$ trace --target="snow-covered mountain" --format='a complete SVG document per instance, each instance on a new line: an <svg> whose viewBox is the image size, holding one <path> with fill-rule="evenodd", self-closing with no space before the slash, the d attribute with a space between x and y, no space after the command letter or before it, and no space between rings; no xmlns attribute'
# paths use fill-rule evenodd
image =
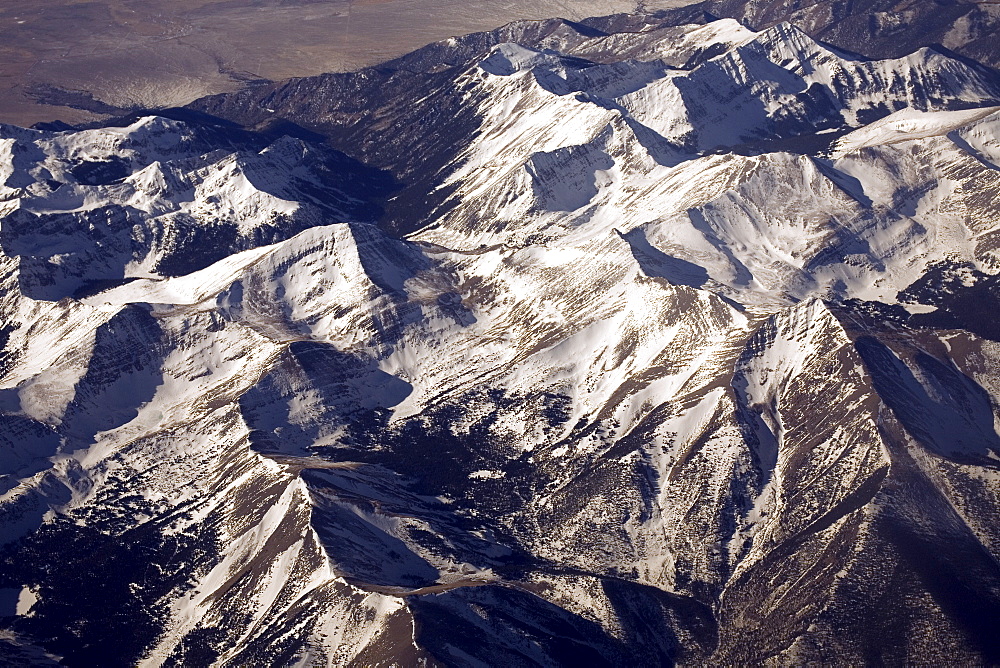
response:
<svg viewBox="0 0 1000 668"><path fill-rule="evenodd" d="M781 22L793 22L814 37L872 57L898 57L927 44L937 44L995 68L1000 64L1000 51L996 48L994 37L1000 27L1000 6L994 2L979 0L937 0L930 2L907 0L777 0L762 2L754 0L704 0L660 14L664 20L692 17L702 13L712 16L733 18L747 25L762 29Z"/></svg>
<svg viewBox="0 0 1000 668"><path fill-rule="evenodd" d="M590 25L534 21L432 45L381 68L301 80L201 101L195 112L59 133L0 126L1 376L0 381L0 648L14 665L595 665L871 663L988 664L1000 661L995 629L1000 621L1000 333L991 316L1000 298L1000 82L991 71L926 48L896 60L870 61L816 42L787 23L756 33L730 20L678 26L616 16Z"/></svg>

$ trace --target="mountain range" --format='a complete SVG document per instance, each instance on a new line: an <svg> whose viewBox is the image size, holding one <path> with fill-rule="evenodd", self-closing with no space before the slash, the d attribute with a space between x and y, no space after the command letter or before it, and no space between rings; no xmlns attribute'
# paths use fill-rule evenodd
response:
<svg viewBox="0 0 1000 668"><path fill-rule="evenodd" d="M670 12L520 23L434 44L378 67L267 84L87 127L0 128L0 544L0 651L9 665L123 666L416 665L989 665L1000 663L1000 331L992 315L1000 303L1000 74L973 59L982 44L863 55L834 38L849 34L850 17L828 21L829 43L785 21L756 30L697 6L691 23ZM750 3L740 18L750 25L808 11Z"/></svg>

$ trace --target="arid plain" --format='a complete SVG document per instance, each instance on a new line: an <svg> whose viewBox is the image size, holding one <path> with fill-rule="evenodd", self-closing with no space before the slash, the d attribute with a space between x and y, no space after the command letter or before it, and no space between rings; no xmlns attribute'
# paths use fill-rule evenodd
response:
<svg viewBox="0 0 1000 668"><path fill-rule="evenodd" d="M0 5L0 121L24 125L57 119L73 123L88 121L124 108L181 105L203 95L234 90L252 80L277 80L332 71L346 71L381 62L437 40L474 31L490 29L514 20L560 17L568 19L689 4L691 0L664 0L642 3L631 0L515 0L495 1L425 0L153 0L9 0Z"/></svg>

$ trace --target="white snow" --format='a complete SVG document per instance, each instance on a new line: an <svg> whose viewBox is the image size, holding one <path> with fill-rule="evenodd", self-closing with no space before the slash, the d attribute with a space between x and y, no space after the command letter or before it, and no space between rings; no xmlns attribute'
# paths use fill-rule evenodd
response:
<svg viewBox="0 0 1000 668"><path fill-rule="evenodd" d="M986 107L955 111L928 111L910 108L905 108L841 137L835 144L834 155L839 156L867 147L917 140L946 134L958 128L971 124L999 111L1000 107Z"/></svg>

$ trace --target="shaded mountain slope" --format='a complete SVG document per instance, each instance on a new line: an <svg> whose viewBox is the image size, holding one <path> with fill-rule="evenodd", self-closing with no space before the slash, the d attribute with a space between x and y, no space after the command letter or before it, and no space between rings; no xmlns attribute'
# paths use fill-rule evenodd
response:
<svg viewBox="0 0 1000 668"><path fill-rule="evenodd" d="M989 664L1000 660L994 630L1000 611L999 342L982 309L995 301L1000 86L989 71L928 49L873 62L821 45L787 23L756 33L731 21L664 27L620 16L599 24L529 23L428 47L381 69L309 79L201 102L201 109L249 128L147 117L123 126L49 132L2 127L2 290L0 642L12 655L69 665L603 665L871 663ZM263 133L287 122L324 134L329 144Z"/></svg>

